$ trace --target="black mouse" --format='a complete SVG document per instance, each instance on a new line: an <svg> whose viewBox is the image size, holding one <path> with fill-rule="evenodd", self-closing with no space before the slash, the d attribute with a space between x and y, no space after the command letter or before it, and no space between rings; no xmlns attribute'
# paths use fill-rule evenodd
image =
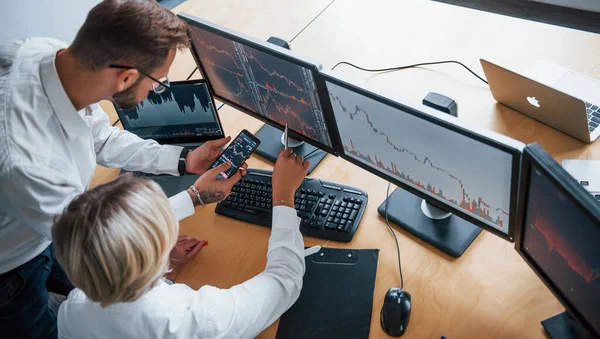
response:
<svg viewBox="0 0 600 339"><path fill-rule="evenodd" d="M398 337L402 336L405 332L410 319L411 309L411 295L406 291L400 288L390 288L386 293L380 316L381 326L384 332L391 336Z"/></svg>

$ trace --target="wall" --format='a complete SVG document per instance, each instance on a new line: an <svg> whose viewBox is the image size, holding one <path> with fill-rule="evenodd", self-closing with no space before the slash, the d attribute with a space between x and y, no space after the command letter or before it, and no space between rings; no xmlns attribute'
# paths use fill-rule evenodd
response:
<svg viewBox="0 0 600 339"><path fill-rule="evenodd" d="M83 23L89 10L101 1L99 0L0 0L0 44L4 43L17 38L36 36L44 36L56 38L65 42L71 43L75 36L79 28Z"/></svg>

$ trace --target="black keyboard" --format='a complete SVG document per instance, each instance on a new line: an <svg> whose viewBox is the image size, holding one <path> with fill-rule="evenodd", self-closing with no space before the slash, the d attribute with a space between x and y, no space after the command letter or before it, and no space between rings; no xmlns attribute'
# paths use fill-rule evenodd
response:
<svg viewBox="0 0 600 339"><path fill-rule="evenodd" d="M360 223L368 201L368 196L365 191L352 187L307 177L295 194L295 205L298 215L302 220L300 230L303 235L343 242L350 242ZM216 207L216 213L235 219L262 226L271 227L272 221L272 188L271 184L272 172L263 170L249 169L246 176L234 186L230 195Z"/></svg>
<svg viewBox="0 0 600 339"><path fill-rule="evenodd" d="M590 133L594 131L600 124L600 107L597 106L591 103L586 103L586 110L588 117L588 124L590 132Z"/></svg>

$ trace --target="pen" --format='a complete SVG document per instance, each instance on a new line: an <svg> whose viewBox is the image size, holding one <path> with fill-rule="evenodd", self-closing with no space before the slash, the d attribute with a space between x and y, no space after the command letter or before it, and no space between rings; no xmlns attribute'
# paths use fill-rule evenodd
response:
<svg viewBox="0 0 600 339"><path fill-rule="evenodd" d="M288 135L288 125L286 122L285 126L284 137L284 150L288 149L288 140L289 142Z"/></svg>

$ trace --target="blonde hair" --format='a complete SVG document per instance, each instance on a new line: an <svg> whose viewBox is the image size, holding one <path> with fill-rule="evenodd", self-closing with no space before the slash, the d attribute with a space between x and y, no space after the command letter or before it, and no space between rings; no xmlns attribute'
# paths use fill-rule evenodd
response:
<svg viewBox="0 0 600 339"><path fill-rule="evenodd" d="M163 275L168 271L170 250L176 245L178 233L178 223L174 213L163 191L157 184L150 180L134 179L129 176L121 176L115 181L99 186L84 193L71 202L63 214L56 219L52 229L53 240L56 256L71 282L85 293L89 299L100 303L103 308L114 303L135 301L152 288Z"/></svg>

